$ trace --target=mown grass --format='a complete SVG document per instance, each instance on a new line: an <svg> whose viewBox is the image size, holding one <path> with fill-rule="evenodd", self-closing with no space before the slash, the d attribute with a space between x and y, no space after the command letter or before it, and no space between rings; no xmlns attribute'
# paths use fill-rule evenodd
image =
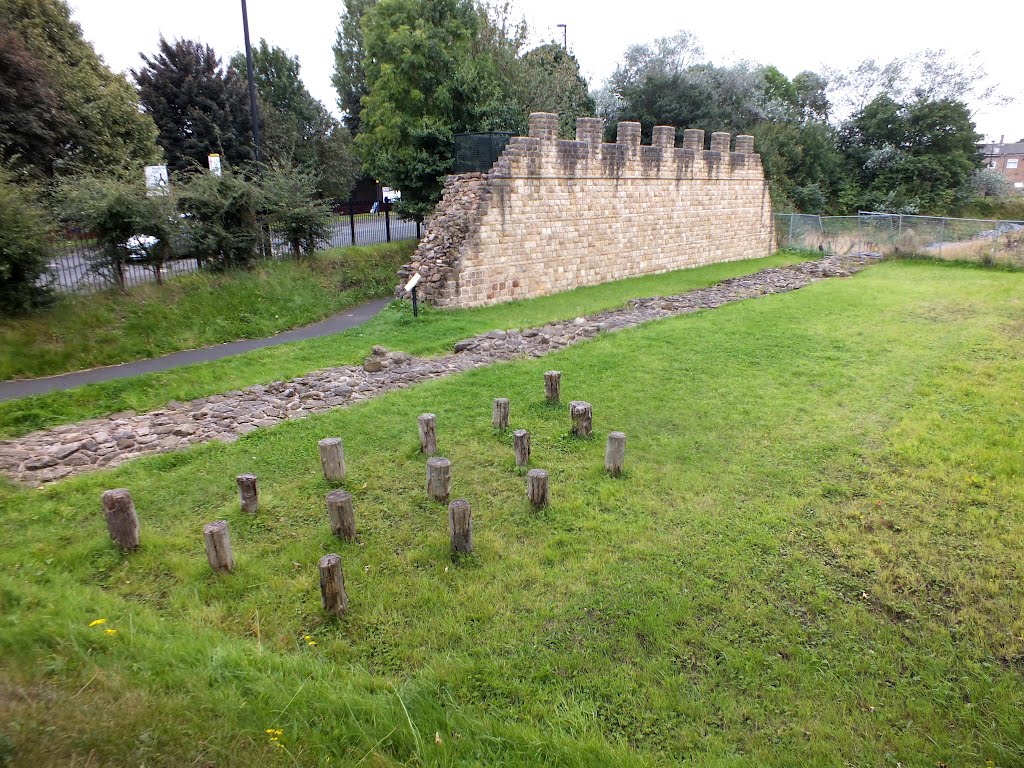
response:
<svg viewBox="0 0 1024 768"><path fill-rule="evenodd" d="M3 487L0 522L0 728L14 764L287 765L843 766L847 765L1012 766L1024 764L1024 598L1020 380L1024 374L1024 275L918 262L897 262L842 280L611 334L543 359L500 365L429 383L361 405L251 434L232 445L207 445L32 491ZM453 460L453 492L473 503L475 555L453 562L448 550L445 508L425 501L415 419L425 409L437 413L441 451ZM315 441L327 435L343 435L360 537L355 545L335 541L327 525ZM552 506L539 514L528 509L508 436L491 430L490 403L496 395L512 398L512 424L533 431L533 464L552 472ZM102 489L131 487L142 521L143 547L127 558L112 551L97 507ZM329 550L343 555L352 611L337 621L320 612L315 564ZM543 403L542 371L563 370L563 397L593 402L596 434L592 440L569 439L567 411ZM233 575L215 577L205 563L200 526L218 517L230 520L238 567ZM626 476L614 480L602 474L603 436L614 428L628 433ZM261 512L250 519L238 512L234 476L248 470L261 476ZM266 728L281 728L284 749L271 744ZM102 615L117 636L87 625Z"/></svg>
<svg viewBox="0 0 1024 768"><path fill-rule="evenodd" d="M132 409L139 412L155 409L172 400L185 401L223 391L297 376L320 368L361 362L375 343L423 356L449 351L457 340L496 328L524 328L622 306L630 298L672 294L710 285L730 277L808 258L793 251L764 259L728 263L594 286L542 298L463 311L433 311L426 306L417 320L412 319L409 302L395 303L363 326L332 336L268 348L204 364L0 403L0 437L9 437L60 424Z"/></svg>
<svg viewBox="0 0 1024 768"><path fill-rule="evenodd" d="M266 261L249 270L232 270L222 273L201 272L168 279L163 286L149 284L132 288L126 292L112 291L61 297L52 309L27 316L0 319L0 380L41 376L159 356L167 353L247 338L260 338L316 321L373 297L388 295L394 286L396 269L408 259L416 243L403 242L323 251L301 261Z"/></svg>

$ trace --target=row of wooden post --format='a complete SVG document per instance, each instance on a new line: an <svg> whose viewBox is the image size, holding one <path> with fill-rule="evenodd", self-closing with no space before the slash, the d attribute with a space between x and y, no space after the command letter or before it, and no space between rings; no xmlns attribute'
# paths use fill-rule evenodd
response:
<svg viewBox="0 0 1024 768"><path fill-rule="evenodd" d="M102 506L111 538L122 551L135 551L140 543L140 528L137 514L129 489L112 489L102 494ZM428 456L426 491L430 499L447 504L451 491L451 461L437 455L436 415L427 412L418 418L421 451ZM348 604L340 556L334 553L321 557L319 564L322 603L325 610L335 614L345 613ZM209 564L214 572L231 572L235 567L227 520L219 520L204 525L203 534ZM332 533L339 538L354 540L356 535L355 517L352 493L337 488L328 494L326 501ZM472 515L470 503L463 498L448 503L450 537L453 551L460 554L472 553ZM326 438L318 443L322 473L329 482L343 482L346 474L343 444L341 438ZM550 503L549 476L544 469L532 469L527 474L526 496L534 508L544 508ZM253 515L259 511L258 479L254 474L241 474L237 478L241 512ZM611 432L607 438L605 469L614 476L620 475L624 464L625 436L623 432ZM573 401L570 405L573 435L586 438L592 431L592 406L587 402ZM529 431L520 429L513 432L516 467L526 467L530 461L531 439ZM510 399L496 398L493 405L492 422L496 429L504 430L509 427ZM560 394L560 371L549 371L544 374L546 399L557 404Z"/></svg>

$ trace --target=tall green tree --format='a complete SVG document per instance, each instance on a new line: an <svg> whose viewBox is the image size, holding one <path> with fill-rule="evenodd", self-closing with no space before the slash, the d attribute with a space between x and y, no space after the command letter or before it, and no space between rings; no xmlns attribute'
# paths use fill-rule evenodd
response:
<svg viewBox="0 0 1024 768"><path fill-rule="evenodd" d="M78 168L95 170L139 166L159 159L155 123L138 109L138 95L126 78L111 71L87 42L64 0L0 0L0 113L0 153L19 173L29 178L43 179Z"/></svg>
<svg viewBox="0 0 1024 768"><path fill-rule="evenodd" d="M902 103L885 94L876 97L845 124L841 133L840 144L850 163L854 177L861 191L857 204L866 209L905 213L947 214L966 201L962 197L970 194L972 174L982 165L978 145L983 136L977 133L967 105L957 100L921 98Z"/></svg>
<svg viewBox="0 0 1024 768"><path fill-rule="evenodd" d="M333 47L335 62L332 82L338 94L338 105L343 113L343 122L353 135L359 132L361 125L362 98L367 95L366 79L363 67L365 49L363 41L362 20L367 10L376 4L377 0L344 0L336 41Z"/></svg>
<svg viewBox="0 0 1024 768"><path fill-rule="evenodd" d="M180 40L170 43L161 37L158 51L152 58L142 55L144 66L132 72L138 86L143 107L156 124L159 131L158 141L166 154L169 166L177 172L197 164L205 167L209 153L220 153L229 164L241 165L254 161L254 148L247 90L244 78L231 67L225 69L212 49L198 42Z"/></svg>
<svg viewBox="0 0 1024 768"><path fill-rule="evenodd" d="M453 159L452 143L455 132L475 128L477 83L467 76L465 65L480 21L472 0L381 0L364 14L363 25L365 52L364 64L368 93L363 99L362 130L355 140L366 170L384 184L403 190L401 208L409 215L423 217L432 209L440 194L439 179L451 170Z"/></svg>
<svg viewBox="0 0 1024 768"><path fill-rule="evenodd" d="M560 117L560 135L564 138L575 138L575 118L595 115L595 103L589 92L588 84L581 74L579 64L574 56L556 43L549 43L537 47L524 54L519 61L522 105L521 113L527 114L538 111L558 113Z"/></svg>
<svg viewBox="0 0 1024 768"><path fill-rule="evenodd" d="M49 243L51 232L51 218L38 203L35 195L23 185L15 185L8 171L0 163L0 316L26 312L46 302L50 297L44 278L48 272L48 262L52 255Z"/></svg>
<svg viewBox="0 0 1024 768"><path fill-rule="evenodd" d="M317 188L321 197L338 201L347 199L359 170L359 165L349 133L306 88L301 79L299 60L279 47L270 45L262 39L252 52L256 85L260 106L262 151L266 160L303 169L317 178ZM244 54L238 53L231 59L231 67L240 73L245 67Z"/></svg>

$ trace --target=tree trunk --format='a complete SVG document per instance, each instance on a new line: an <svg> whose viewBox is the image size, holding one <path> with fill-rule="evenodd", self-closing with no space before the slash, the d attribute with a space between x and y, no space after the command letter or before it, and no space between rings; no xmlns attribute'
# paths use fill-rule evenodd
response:
<svg viewBox="0 0 1024 768"><path fill-rule="evenodd" d="M102 496L102 503L109 534L116 545L123 551L133 551L139 547L140 539L140 529L137 515L129 489L113 489L104 492Z"/></svg>
<svg viewBox="0 0 1024 768"><path fill-rule="evenodd" d="M355 539L356 533L352 495L344 490L334 490L327 495L327 505L332 532L336 536L350 541Z"/></svg>
<svg viewBox="0 0 1024 768"><path fill-rule="evenodd" d="M325 479L330 482L341 482L345 480L346 471L343 446L341 438L329 438L318 441L321 464Z"/></svg>
<svg viewBox="0 0 1024 768"><path fill-rule="evenodd" d="M239 490L241 511L248 514L256 514L258 510L258 495L257 476L252 474L241 474L236 479Z"/></svg>
<svg viewBox="0 0 1024 768"><path fill-rule="evenodd" d="M607 438L605 468L612 476L617 477L621 474L623 470L626 439L625 433L619 432L610 432Z"/></svg>
<svg viewBox="0 0 1024 768"><path fill-rule="evenodd" d="M451 489L450 460L443 457L434 457L427 460L427 494L432 500L447 504Z"/></svg>
<svg viewBox="0 0 1024 768"><path fill-rule="evenodd" d="M221 520L204 525L203 531L205 546L209 563L213 571L218 573L233 571L235 564L231 547L227 520Z"/></svg>
<svg viewBox="0 0 1024 768"><path fill-rule="evenodd" d="M348 601L340 556L332 553L322 557L319 561L320 584L322 596L322 605L325 611L334 615L342 615L347 611Z"/></svg>
<svg viewBox="0 0 1024 768"><path fill-rule="evenodd" d="M437 450L436 425L436 418L435 414L429 413L425 413L418 416L418 421L421 452L428 456L432 456L436 454Z"/></svg>
<svg viewBox="0 0 1024 768"><path fill-rule="evenodd" d="M532 505L536 508L543 508L549 505L548 474L545 470L537 469L532 469L527 474L527 496Z"/></svg>
<svg viewBox="0 0 1024 768"><path fill-rule="evenodd" d="M449 503L449 525L452 547L454 552L464 554L472 553L472 516L469 501L460 499Z"/></svg>
<svg viewBox="0 0 1024 768"><path fill-rule="evenodd" d="M529 431L525 430L516 430L514 433L514 443L515 459L517 467L523 467L528 465L530 459L531 445L531 435Z"/></svg>

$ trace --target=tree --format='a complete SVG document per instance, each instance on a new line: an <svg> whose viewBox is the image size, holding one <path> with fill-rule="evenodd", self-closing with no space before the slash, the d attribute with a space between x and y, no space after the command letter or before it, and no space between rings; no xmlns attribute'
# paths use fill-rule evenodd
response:
<svg viewBox="0 0 1024 768"><path fill-rule="evenodd" d="M364 15L369 8L376 4L377 0L344 0L344 9L342 13L335 43L333 47L335 64L332 82L338 94L338 105L344 114L343 120L345 125L354 136L359 131L361 126L362 98L368 94L363 66L365 54L361 24Z"/></svg>
<svg viewBox="0 0 1024 768"><path fill-rule="evenodd" d="M884 94L875 98L845 124L841 134L840 144L851 164L853 173L862 191L860 205L865 208L903 213L946 213L959 204L974 171L982 165L977 145L982 137L976 131L965 103L950 99L919 99L901 103Z"/></svg>
<svg viewBox="0 0 1024 768"><path fill-rule="evenodd" d="M366 12L363 19L365 52L364 65L368 94L363 98L362 131L355 140L366 170L384 184L403 190L400 211L420 218L430 212L439 196L441 178L451 170L453 159L452 145L454 133L473 128L475 83L462 74L480 20L471 0L381 0Z"/></svg>
<svg viewBox="0 0 1024 768"><path fill-rule="evenodd" d="M263 154L267 161L304 168L317 179L317 190L322 198L340 201L348 198L358 172L358 164L349 134L308 91L301 80L299 59L262 39L252 53L255 78L260 107ZM238 53L231 59L231 68L241 72L245 65L244 54Z"/></svg>
<svg viewBox="0 0 1024 768"><path fill-rule="evenodd" d="M179 40L171 44L161 37L158 52L152 59L142 54L144 67L131 71L138 85L144 110L154 119L159 131L158 142L165 152L169 166L176 171L206 164L209 153L220 153L228 163L240 165L254 161L254 149L247 93L244 81L232 67L224 68L212 49L198 42Z"/></svg>
<svg viewBox="0 0 1024 768"><path fill-rule="evenodd" d="M558 113L560 117L560 134L565 138L575 138L575 122L577 117L594 115L596 106L588 91L587 81L581 76L578 60L557 43L547 43L531 50L521 57L523 105L521 110L525 115L537 111Z"/></svg>
<svg viewBox="0 0 1024 768"><path fill-rule="evenodd" d="M50 234L49 217L24 187L16 186L7 170L0 166L0 314L9 315L25 312L44 304L50 297L44 281L51 253L48 239Z"/></svg>
<svg viewBox="0 0 1024 768"><path fill-rule="evenodd" d="M160 153L153 121L138 110L138 94L125 78L112 72L83 37L80 27L71 20L69 8L62 0L0 0L0 91L3 116L0 120L0 153L26 178L42 179L77 168L99 170L129 166L137 167L158 160Z"/></svg>

